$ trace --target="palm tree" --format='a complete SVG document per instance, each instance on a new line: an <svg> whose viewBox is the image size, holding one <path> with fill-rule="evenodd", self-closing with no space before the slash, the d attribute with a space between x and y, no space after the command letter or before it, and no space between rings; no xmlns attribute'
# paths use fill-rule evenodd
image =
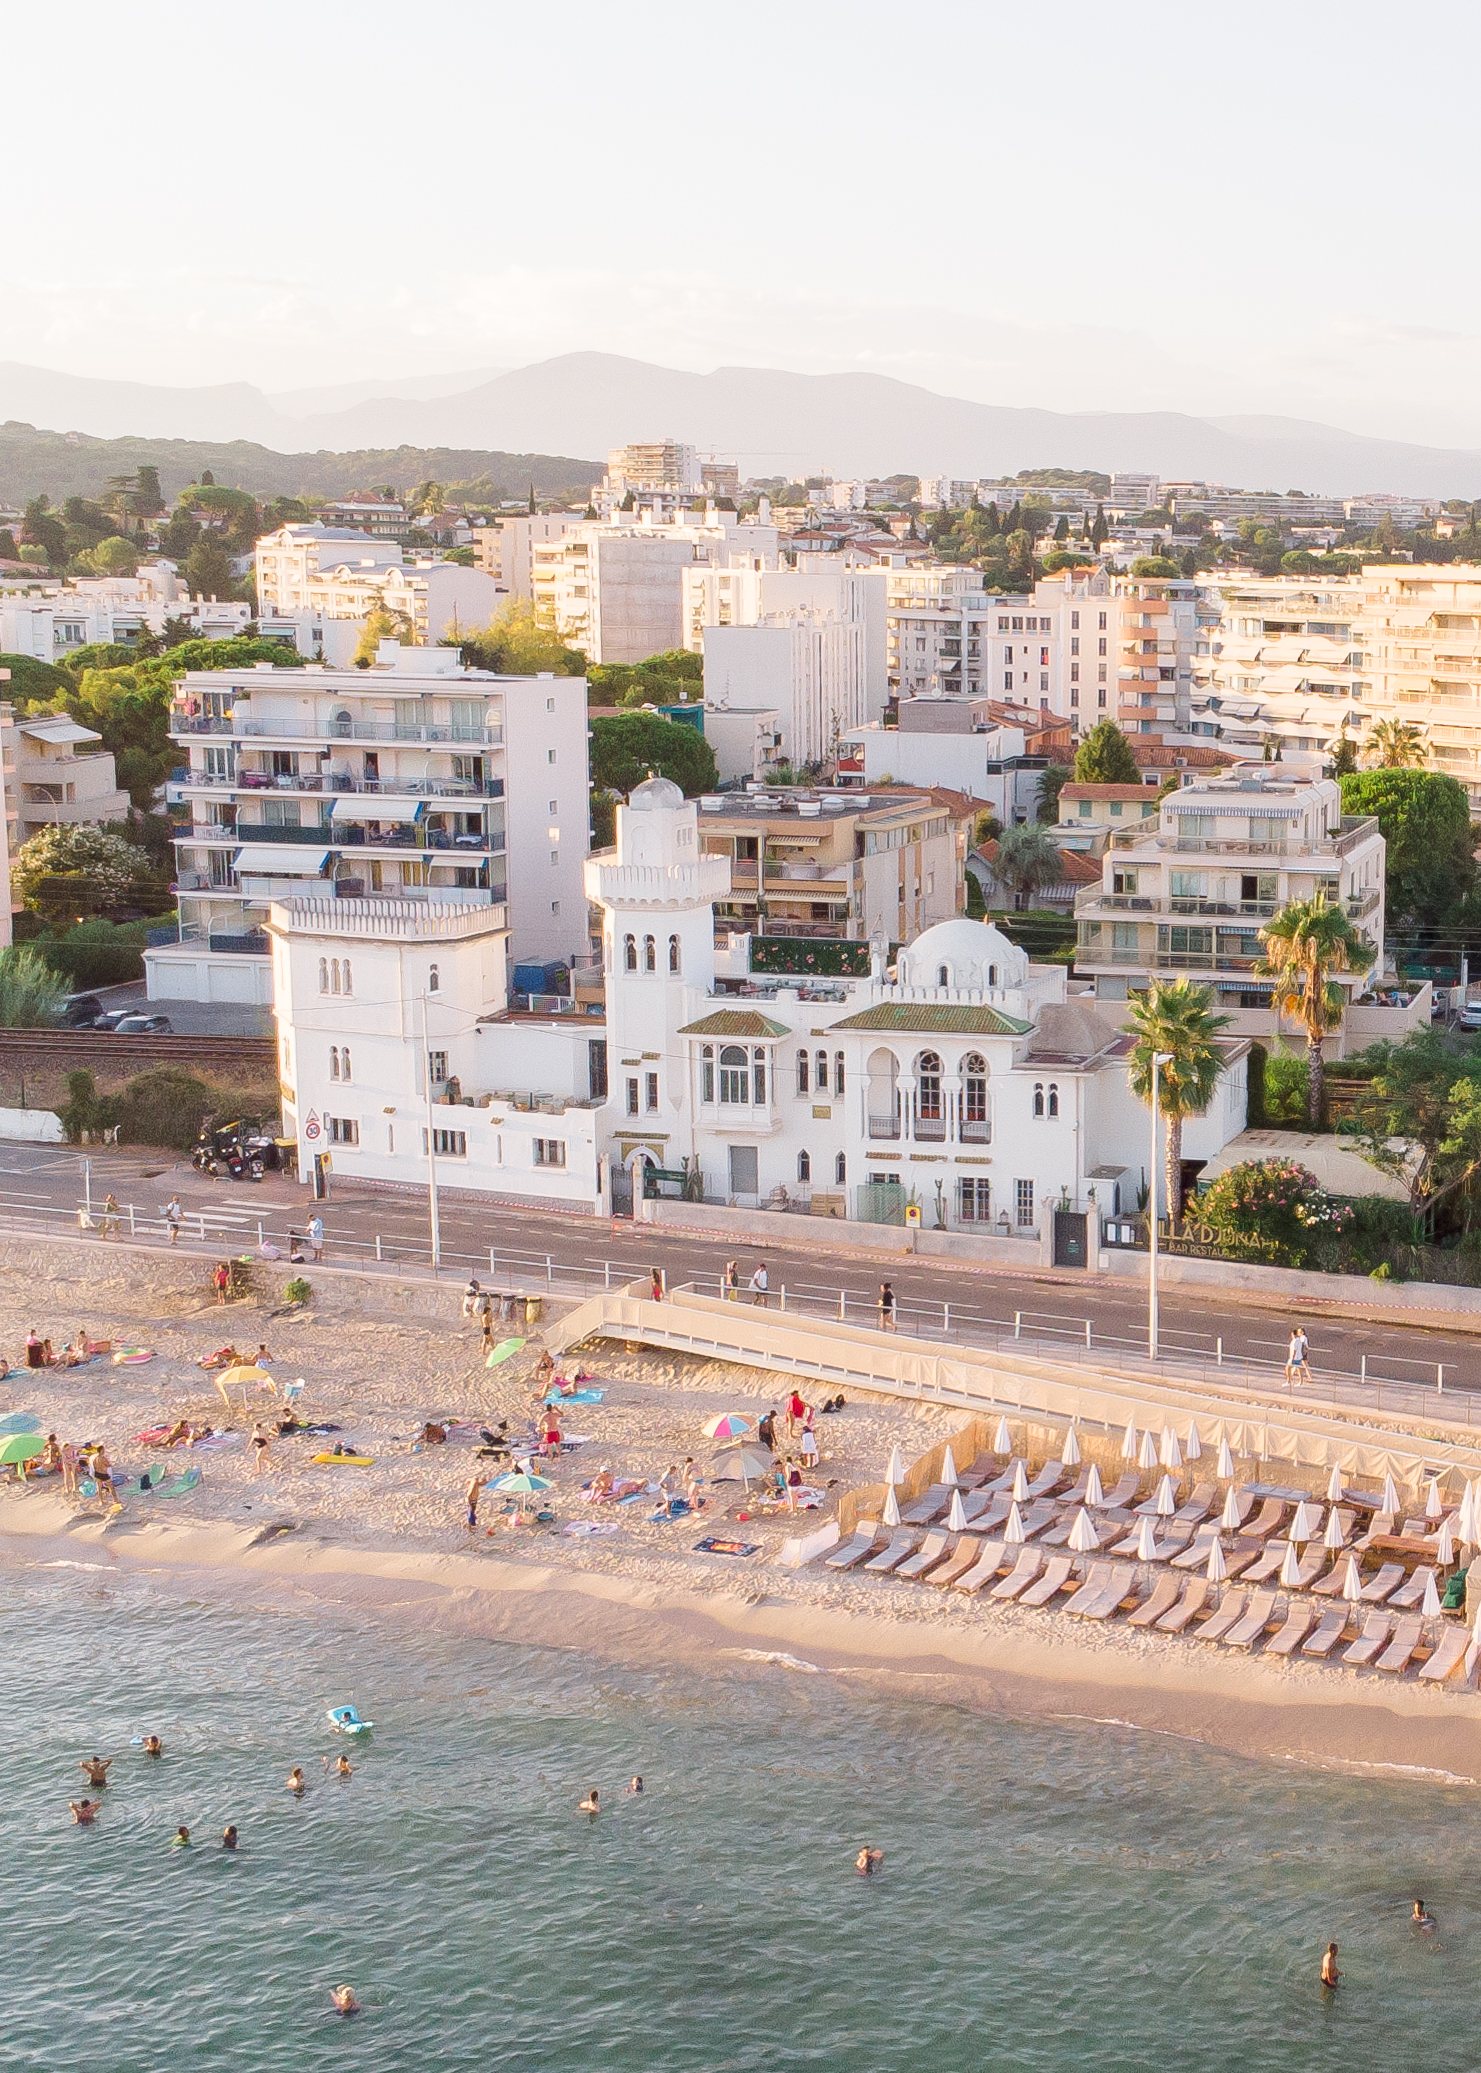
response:
<svg viewBox="0 0 1481 2073"><path fill-rule="evenodd" d="M1386 768L1413 768L1422 765L1426 750L1423 728L1416 723L1400 720L1379 719L1370 730L1366 744L1375 765Z"/></svg>
<svg viewBox="0 0 1481 2073"><path fill-rule="evenodd" d="M1044 885L1058 882L1063 877L1063 866L1059 849L1044 826L1036 822L1025 822L1004 830L999 837L992 867L998 882L1013 895L1015 908L1022 906L1025 898Z"/></svg>
<svg viewBox="0 0 1481 2073"><path fill-rule="evenodd" d="M1158 1108L1166 1122L1166 1188L1171 1227L1175 1235L1181 1226L1182 1194L1182 1130L1185 1119L1205 1112L1225 1065L1216 1037L1232 1018L1210 1012L1212 989L1183 978L1171 982L1153 981L1147 992L1131 1001L1129 1027L1137 1038L1128 1061L1132 1093L1151 1106L1154 1055L1160 1054L1169 1059L1158 1071Z"/></svg>
<svg viewBox="0 0 1481 2073"><path fill-rule="evenodd" d="M1312 1129L1320 1128L1324 1088L1323 1038L1339 1024L1347 999L1332 975L1364 971L1373 959L1373 947L1341 909L1320 892L1309 900L1291 902L1258 931L1267 955L1254 966L1255 976L1272 980L1272 1005L1299 1022L1305 1032L1308 1050L1308 1119Z"/></svg>

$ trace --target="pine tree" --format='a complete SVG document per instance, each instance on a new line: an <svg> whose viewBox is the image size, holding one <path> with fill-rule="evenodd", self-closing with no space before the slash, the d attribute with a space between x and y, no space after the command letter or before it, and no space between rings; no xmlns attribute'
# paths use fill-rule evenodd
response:
<svg viewBox="0 0 1481 2073"><path fill-rule="evenodd" d="M1103 505L1098 505L1091 533L1091 544L1097 550L1102 546L1109 534L1109 529L1105 516Z"/></svg>

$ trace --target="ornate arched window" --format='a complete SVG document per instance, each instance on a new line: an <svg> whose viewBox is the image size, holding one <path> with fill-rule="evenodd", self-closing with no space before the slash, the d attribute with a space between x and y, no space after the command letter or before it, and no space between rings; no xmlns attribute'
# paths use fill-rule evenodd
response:
<svg viewBox="0 0 1481 2073"><path fill-rule="evenodd" d="M668 969L670 974L679 974L681 969L680 950L680 937L676 934L671 934L668 943Z"/></svg>
<svg viewBox="0 0 1481 2073"><path fill-rule="evenodd" d="M1057 1084L1051 1083L1048 1089L1048 1117L1057 1118L1060 1112L1059 1099L1059 1090Z"/></svg>
<svg viewBox="0 0 1481 2073"><path fill-rule="evenodd" d="M712 1104L715 1098L715 1081L714 1046L707 1044L702 1047L700 1055L701 1067L701 1099L703 1103Z"/></svg>
<svg viewBox="0 0 1481 2073"><path fill-rule="evenodd" d="M343 993L348 996L352 993L352 978L350 961L346 958L342 963L342 973Z"/></svg>
<svg viewBox="0 0 1481 2073"><path fill-rule="evenodd" d="M318 961L318 989L321 994L327 994L329 990L329 977L328 960L321 956Z"/></svg>
<svg viewBox="0 0 1481 2073"><path fill-rule="evenodd" d="M796 1055L797 1090L798 1096L806 1096L810 1091L810 1070L809 1055L806 1050L799 1050Z"/></svg>
<svg viewBox="0 0 1481 2073"><path fill-rule="evenodd" d="M440 974L438 965L434 964L430 967L428 987L429 992L436 992L440 990Z"/></svg>
<svg viewBox="0 0 1481 2073"><path fill-rule="evenodd" d="M815 1087L820 1092L826 1092L828 1088L828 1054L823 1050L819 1050L816 1055L815 1066Z"/></svg>
<svg viewBox="0 0 1481 2073"><path fill-rule="evenodd" d="M766 1100L766 1051L758 1046L752 1053L753 1063L754 1101L756 1105L763 1105Z"/></svg>
<svg viewBox="0 0 1481 2073"><path fill-rule="evenodd" d="M809 1151L800 1150L797 1157L797 1178L800 1183L809 1183L811 1179L811 1164Z"/></svg>
<svg viewBox="0 0 1481 2073"><path fill-rule="evenodd" d="M749 1105L749 1077L747 1055L744 1046L728 1045L721 1048L719 1059L720 1102L725 1105Z"/></svg>
<svg viewBox="0 0 1481 2073"><path fill-rule="evenodd" d="M899 1100L897 1084L898 1064L893 1052L883 1047L871 1054L868 1063L868 1096L867 1101L868 1133L871 1139L896 1139L900 1135Z"/></svg>
<svg viewBox="0 0 1481 2073"><path fill-rule="evenodd" d="M634 935L629 934L624 937L624 969L629 972L637 972L638 966L636 939Z"/></svg>
<svg viewBox="0 0 1481 2073"><path fill-rule="evenodd" d="M348 1082L351 1078L351 1055L348 1047L342 1047L340 1056L341 1074L342 1081Z"/></svg>
<svg viewBox="0 0 1481 2073"><path fill-rule="evenodd" d="M960 1137L967 1142L990 1142L990 1132L988 1104L988 1066L982 1054L970 1053L962 1061L961 1070L962 1080L960 1118Z"/></svg>
<svg viewBox="0 0 1481 2073"><path fill-rule="evenodd" d="M917 1114L922 1122L940 1122L943 1118L942 1065L939 1055L932 1052L925 1052L917 1059Z"/></svg>
<svg viewBox="0 0 1481 2073"><path fill-rule="evenodd" d="M840 1152L835 1157L835 1184L839 1186L846 1186L847 1172L846 1153Z"/></svg>
<svg viewBox="0 0 1481 2073"><path fill-rule="evenodd" d="M649 935L644 937L644 955L643 968L646 973L655 973L657 968L656 951L656 942L653 936Z"/></svg>
<svg viewBox="0 0 1481 2073"><path fill-rule="evenodd" d="M842 1095L845 1088L845 1054L842 1050L835 1052L834 1063L834 1077L833 1090L836 1095Z"/></svg>
<svg viewBox="0 0 1481 2073"><path fill-rule="evenodd" d="M945 963L938 965L936 983L939 988L948 988L951 984L949 967Z"/></svg>
<svg viewBox="0 0 1481 2073"><path fill-rule="evenodd" d="M339 959L332 959L330 967L331 994L338 995L341 991L340 968Z"/></svg>
<svg viewBox="0 0 1481 2073"><path fill-rule="evenodd" d="M337 1047L331 1046L329 1053L329 1076L332 1081L338 1081L340 1077L339 1052Z"/></svg>
<svg viewBox="0 0 1481 2073"><path fill-rule="evenodd" d="M1035 1118L1042 1118L1045 1113L1045 1091L1042 1083L1035 1083L1033 1094L1033 1114Z"/></svg>

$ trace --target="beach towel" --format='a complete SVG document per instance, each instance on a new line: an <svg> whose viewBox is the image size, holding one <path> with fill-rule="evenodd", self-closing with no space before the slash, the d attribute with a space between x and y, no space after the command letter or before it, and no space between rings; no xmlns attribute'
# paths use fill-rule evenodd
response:
<svg viewBox="0 0 1481 2073"><path fill-rule="evenodd" d="M312 1458L313 1463L321 1465L351 1465L363 1467L374 1465L374 1458L348 1453L336 1454L331 1452L315 1454Z"/></svg>
<svg viewBox="0 0 1481 2073"><path fill-rule="evenodd" d="M201 1470L192 1466L150 1493L163 1498L176 1498L187 1495L196 1489L201 1483Z"/></svg>
<svg viewBox="0 0 1481 2073"><path fill-rule="evenodd" d="M579 1403L583 1404L602 1403L606 1391L603 1388L583 1388L565 1395L558 1391L553 1391L542 1400L547 1405L555 1405L563 1403Z"/></svg>
<svg viewBox="0 0 1481 2073"><path fill-rule="evenodd" d="M32 1414L23 1412L13 1412L0 1419L0 1435L10 1436L35 1434L41 1430L41 1420Z"/></svg>
<svg viewBox="0 0 1481 2073"><path fill-rule="evenodd" d="M525 1341L520 1338L509 1338L496 1345L487 1357L485 1363L486 1368L491 1368L501 1364L523 1348Z"/></svg>
<svg viewBox="0 0 1481 2073"><path fill-rule="evenodd" d="M695 1551L734 1557L749 1557L761 1552L761 1544L754 1544L712 1536L707 1536L695 1545Z"/></svg>
<svg viewBox="0 0 1481 2073"><path fill-rule="evenodd" d="M114 1364L141 1364L152 1360L155 1356L153 1350L136 1347L123 1347L114 1352L112 1358Z"/></svg>
<svg viewBox="0 0 1481 2073"><path fill-rule="evenodd" d="M587 1537L616 1534L621 1530L619 1526L613 1523L590 1521L577 1521L568 1523L562 1530L564 1534L571 1537Z"/></svg>
<svg viewBox="0 0 1481 2073"><path fill-rule="evenodd" d="M226 1431L207 1434L195 1440L193 1445L196 1450L205 1449L224 1449L244 1444L246 1435L233 1431Z"/></svg>

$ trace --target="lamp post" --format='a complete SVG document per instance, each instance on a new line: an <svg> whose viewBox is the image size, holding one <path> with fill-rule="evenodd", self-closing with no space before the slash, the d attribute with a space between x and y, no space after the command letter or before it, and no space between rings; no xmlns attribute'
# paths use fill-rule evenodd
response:
<svg viewBox="0 0 1481 2073"><path fill-rule="evenodd" d="M435 1156L430 1052L429 1047L428 999L425 991L419 995L422 1011L423 1041L422 1058L425 1100L431 1258L434 1275L440 1267L440 1228Z"/></svg>
<svg viewBox="0 0 1481 2073"><path fill-rule="evenodd" d="M1148 1325L1149 1359L1156 1361L1159 1349L1158 1288L1157 1274L1158 1266L1158 1104L1159 1076L1161 1067L1173 1061L1173 1054L1154 1053L1151 1068L1151 1143L1150 1166L1149 1273L1149 1302Z"/></svg>

